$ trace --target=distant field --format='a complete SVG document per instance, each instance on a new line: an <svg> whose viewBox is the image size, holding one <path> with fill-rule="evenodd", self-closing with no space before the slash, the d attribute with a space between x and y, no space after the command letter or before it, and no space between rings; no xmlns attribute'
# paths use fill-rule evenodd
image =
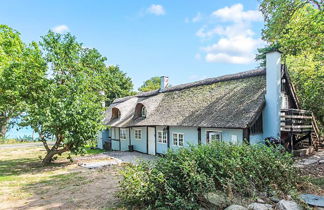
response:
<svg viewBox="0 0 324 210"><path fill-rule="evenodd" d="M39 157L45 154L44 147L37 145L31 147L20 143L18 147L3 147L7 145L0 145L0 209L47 209L52 208L75 209L93 209L110 208L114 207L119 202L114 196L120 178L117 173L119 166L110 167L97 170L91 170L82 168L77 165L81 161L76 160L73 164L66 160L66 155L59 158L56 163L46 167L42 167ZM102 151L92 150L92 153L97 153ZM75 155L73 159L79 159ZM93 159L90 161L97 161ZM88 160L82 160L83 162Z"/></svg>

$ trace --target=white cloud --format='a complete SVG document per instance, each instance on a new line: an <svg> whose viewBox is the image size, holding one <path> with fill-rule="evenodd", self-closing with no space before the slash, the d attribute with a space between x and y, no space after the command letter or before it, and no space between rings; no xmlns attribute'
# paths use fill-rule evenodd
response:
<svg viewBox="0 0 324 210"><path fill-rule="evenodd" d="M204 41L208 41L208 45L201 48L201 49L205 54L205 60L208 62L220 62L240 64L247 64L253 62L254 60L256 49L264 44L260 38L255 38L255 34L252 29L251 22L262 21L262 18L260 14L257 10L244 11L243 4L236 4L232 6L219 9L212 13L208 23L204 25L196 32L196 36L200 37ZM223 23L215 24L215 17L219 18Z"/></svg>
<svg viewBox="0 0 324 210"><path fill-rule="evenodd" d="M158 16L162 15L166 15L164 14L166 13L164 7L162 5L152 4L148 9L147 7L147 12L151 14L153 14Z"/></svg>
<svg viewBox="0 0 324 210"><path fill-rule="evenodd" d="M199 12L192 18L187 18L189 17L185 18L185 23L191 23L189 22L195 23L199 22L203 19L203 15Z"/></svg>
<svg viewBox="0 0 324 210"><path fill-rule="evenodd" d="M227 38L223 38L219 39L219 41L214 44L213 44L202 49L205 51L210 53L211 52L219 52L230 53L247 54L255 50L259 45L263 43L261 39L254 39L250 37L242 35L238 35L238 36L229 37Z"/></svg>
<svg viewBox="0 0 324 210"><path fill-rule="evenodd" d="M252 22L253 21L262 21L262 17L261 13L257 10L253 10L243 11L243 9L244 9L242 4L236 4L229 7L225 7L221 9L217 10L212 13L212 17L213 16L217 17L224 21L230 21L237 22L248 21Z"/></svg>
<svg viewBox="0 0 324 210"><path fill-rule="evenodd" d="M251 63L254 59L254 55L248 54L250 55L232 55L224 53L207 53L205 58L207 62L220 62L225 63L242 64L246 64Z"/></svg>
<svg viewBox="0 0 324 210"><path fill-rule="evenodd" d="M192 18L192 22L194 23L198 22L202 20L202 15L199 11L196 16Z"/></svg>
<svg viewBox="0 0 324 210"><path fill-rule="evenodd" d="M59 25L52 28L53 33L54 32L59 33L64 33L69 31L69 27L65 25Z"/></svg>

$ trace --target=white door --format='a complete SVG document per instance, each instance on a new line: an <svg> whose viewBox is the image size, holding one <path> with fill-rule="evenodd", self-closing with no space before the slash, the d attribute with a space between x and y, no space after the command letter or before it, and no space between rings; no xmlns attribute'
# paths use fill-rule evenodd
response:
<svg viewBox="0 0 324 210"><path fill-rule="evenodd" d="M155 155L155 128L149 127L148 128L148 154Z"/></svg>

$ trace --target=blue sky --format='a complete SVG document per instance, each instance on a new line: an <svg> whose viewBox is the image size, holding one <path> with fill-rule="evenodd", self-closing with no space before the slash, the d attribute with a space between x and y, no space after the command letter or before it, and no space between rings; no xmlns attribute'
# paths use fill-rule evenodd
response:
<svg viewBox="0 0 324 210"><path fill-rule="evenodd" d="M132 78L136 90L147 78L164 75L169 76L169 80L172 85L180 84L211 77L243 71L255 68L258 64L253 61L256 49L264 44L260 38L263 25L262 17L258 11L258 2L249 0L243 1L217 1L213 0L193 1L186 0L168 1L159 1L139 0L135 1L73 0L38 1L34 0L23 1L19 0L0 0L0 24L6 24L18 30L22 35L22 39L27 42L40 40L40 36L46 34L49 29L63 33L68 31L77 36L78 40L86 46L95 48L108 58L107 64L119 65L122 71Z"/></svg>

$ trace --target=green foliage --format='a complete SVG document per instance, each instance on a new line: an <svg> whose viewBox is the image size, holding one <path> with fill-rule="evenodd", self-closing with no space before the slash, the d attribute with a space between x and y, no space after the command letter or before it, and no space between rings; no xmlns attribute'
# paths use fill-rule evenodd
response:
<svg viewBox="0 0 324 210"><path fill-rule="evenodd" d="M38 78L43 76L45 73L44 62L37 44L33 43L27 46L21 41L19 33L13 29L5 25L0 25L0 137L5 135L10 119L19 116L22 112L26 111L25 97L29 95L32 90L38 88L37 85Z"/></svg>
<svg viewBox="0 0 324 210"><path fill-rule="evenodd" d="M128 77L125 73L120 70L118 66L108 66L110 67L106 67L105 71L104 80L103 79L104 85L104 90L106 94L107 99L106 100L106 106L109 106L115 99L131 95L134 95L135 93L133 90L133 84L130 77Z"/></svg>
<svg viewBox="0 0 324 210"><path fill-rule="evenodd" d="M26 114L23 118L23 124L31 126L40 136L41 141L45 142L54 135L55 141L54 147L50 148L44 143L48 155L43 160L44 165L52 161L55 155L68 151L75 153L83 152L82 146L92 139L96 138L97 133L102 127L103 109L102 104L104 97L99 93L105 88L103 82L105 71L105 66L104 62L106 58L102 57L97 50L91 49L83 48L81 43L77 42L75 37L70 34L59 34L50 32L43 37L40 43L43 50L44 59L47 63L46 67L50 67L47 72L47 75L37 80L38 88L32 91L26 100L28 105L28 109Z"/></svg>
<svg viewBox="0 0 324 210"><path fill-rule="evenodd" d="M259 54L257 54L255 59L260 62L259 66L263 68L267 67L266 66L266 54L270 52L277 51L278 51L280 47L279 44L275 43L277 44L273 44L266 46L267 47L257 49L258 53Z"/></svg>
<svg viewBox="0 0 324 210"><path fill-rule="evenodd" d="M136 166L128 166L122 173L124 178L121 182L121 189L119 196L125 204L155 208L188 209L196 209L204 200L204 194L218 190L225 192L229 195L254 196L261 192L268 192L287 193L295 189L299 183L303 181L298 175L298 171L293 166L293 161L289 153L281 153L279 149L260 145L253 146L245 145L233 145L220 142L216 142L208 145L193 146L189 148L184 148L177 151L170 151L162 158L157 161L155 165L150 167L144 164Z"/></svg>
<svg viewBox="0 0 324 210"><path fill-rule="evenodd" d="M150 78L151 79L145 81L142 86L138 89L141 92L146 92L159 89L160 87L160 77L154 77Z"/></svg>
<svg viewBox="0 0 324 210"><path fill-rule="evenodd" d="M324 14L321 1L311 0L261 0L260 9L265 18L265 26L263 30L263 39L269 43L269 46L259 50L259 54L256 59L261 61L261 66L264 65L264 61L265 57L264 53L271 48L279 49L283 54L284 61L286 62L289 72L292 76L292 82L297 87L296 90L300 100L302 108L311 110L324 128L324 106L322 105L324 96L323 84L324 66L323 68L324 48Z"/></svg>

